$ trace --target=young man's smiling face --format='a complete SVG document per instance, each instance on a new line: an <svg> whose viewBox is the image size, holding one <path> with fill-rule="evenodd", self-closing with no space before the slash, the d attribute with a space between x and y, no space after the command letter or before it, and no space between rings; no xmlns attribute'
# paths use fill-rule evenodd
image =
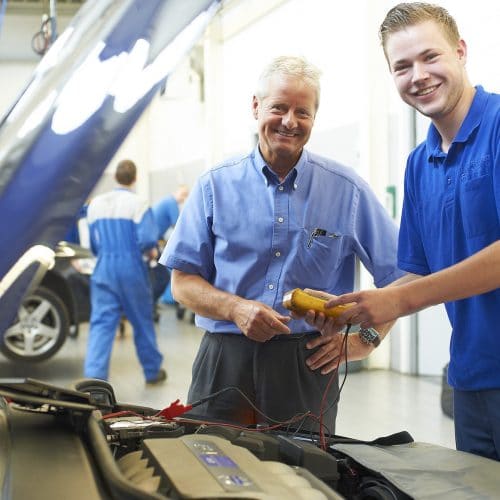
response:
<svg viewBox="0 0 500 500"><path fill-rule="evenodd" d="M267 94L264 98L253 97L253 113L258 122L259 145L261 153L268 164L278 173L286 172L292 168L298 160L304 146L309 139L314 122L317 104L316 90L301 79L284 75L276 75L270 77Z"/></svg>
<svg viewBox="0 0 500 500"><path fill-rule="evenodd" d="M466 54L466 44L461 40L453 45L441 28L436 22L429 20L406 28L389 35L385 48L390 70L402 100L426 116L437 122L445 120L456 112L460 107L460 102L464 95L464 90L467 85L467 78L465 70Z"/></svg>

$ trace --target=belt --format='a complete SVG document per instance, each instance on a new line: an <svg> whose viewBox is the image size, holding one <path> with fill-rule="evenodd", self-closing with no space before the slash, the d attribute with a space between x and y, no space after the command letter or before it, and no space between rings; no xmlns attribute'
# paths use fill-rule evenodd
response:
<svg viewBox="0 0 500 500"><path fill-rule="evenodd" d="M317 331L313 331L309 332L303 332L288 334L282 334L276 335L269 340L271 341L301 341L302 339L316 337L322 334Z"/></svg>
<svg viewBox="0 0 500 500"><path fill-rule="evenodd" d="M271 341L299 341L305 338L314 337L321 335L319 331L312 331L308 332L301 332L289 334L280 334L276 335L269 340ZM239 335L244 336L240 331L239 333L233 332L211 332L207 330L206 332L207 334L230 335Z"/></svg>

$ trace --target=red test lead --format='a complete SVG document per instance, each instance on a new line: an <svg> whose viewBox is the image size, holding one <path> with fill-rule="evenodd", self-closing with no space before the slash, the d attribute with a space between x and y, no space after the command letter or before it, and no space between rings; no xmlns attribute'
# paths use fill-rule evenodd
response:
<svg viewBox="0 0 500 500"><path fill-rule="evenodd" d="M167 407L162 410L155 416L158 417L163 417L167 419L173 419L183 414L192 409L192 405L184 405L180 404L180 400L178 399L172 403Z"/></svg>

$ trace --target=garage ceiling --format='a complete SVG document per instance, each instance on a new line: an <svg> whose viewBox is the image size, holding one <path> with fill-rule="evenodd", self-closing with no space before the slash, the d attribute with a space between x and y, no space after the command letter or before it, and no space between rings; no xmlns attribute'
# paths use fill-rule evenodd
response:
<svg viewBox="0 0 500 500"><path fill-rule="evenodd" d="M50 9L50 4L49 0L7 0L7 13L15 14L38 15L45 13L49 13ZM86 0L55 0L56 12L63 15L74 15L76 12L85 1Z"/></svg>
<svg viewBox="0 0 500 500"><path fill-rule="evenodd" d="M38 62L40 58L31 47L33 36L40 31L42 16L50 14L50 0L2 0L7 1L5 14L0 27L0 62ZM290 0L222 0L220 35L221 43L236 35L271 12ZM68 24L80 7L84 4L86 0L54 0L56 9L57 31L59 35Z"/></svg>
<svg viewBox="0 0 500 500"><path fill-rule="evenodd" d="M1 20L0 31L0 62L20 62L37 63L41 57L32 49L32 38L41 30L42 16L50 14L50 0L7 0L5 14ZM56 26L58 34L62 32L86 0L55 0Z"/></svg>

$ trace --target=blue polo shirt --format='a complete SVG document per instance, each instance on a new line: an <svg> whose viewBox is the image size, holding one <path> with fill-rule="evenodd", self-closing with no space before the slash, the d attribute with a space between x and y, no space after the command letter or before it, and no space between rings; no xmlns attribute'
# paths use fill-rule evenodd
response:
<svg viewBox="0 0 500 500"><path fill-rule="evenodd" d="M374 278L375 286L384 286L403 275L396 267L397 228L366 183L351 169L304 150L297 164L282 183L266 164L257 147L251 154L222 164L201 176L187 201L160 261L168 267L201 276L217 288L245 298L260 301L284 314L289 314L282 306L283 293L298 287L307 287L339 294L354 290L355 260L357 256ZM195 324L211 332L241 333L234 323L197 316ZM288 324L294 333L314 330L305 321L293 320Z"/></svg>
<svg viewBox="0 0 500 500"><path fill-rule="evenodd" d="M499 239L500 233L500 95L488 93L478 86L471 107L447 154L441 150L441 138L434 125L430 126L426 141L418 146L409 156L405 176L405 192L399 240L398 260L400 268L413 273L424 275L441 270L465 259ZM449 382L454 387L461 390L500 388L500 342L498 331L500 316L500 289L477 296L445 304L452 327L450 350Z"/></svg>

